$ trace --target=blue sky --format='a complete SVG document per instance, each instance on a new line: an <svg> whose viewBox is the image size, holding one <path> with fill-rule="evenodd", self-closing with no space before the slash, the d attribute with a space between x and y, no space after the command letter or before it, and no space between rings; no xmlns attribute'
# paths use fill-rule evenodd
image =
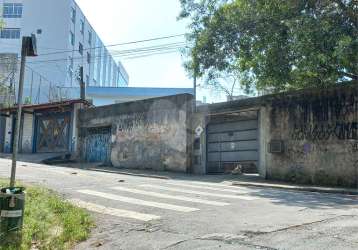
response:
<svg viewBox="0 0 358 250"><path fill-rule="evenodd" d="M186 33L186 23L182 21L177 21L177 17L180 11L180 5L179 0L104 0L100 1L96 0L76 0L90 22L102 39L105 44L112 44L177 34ZM192 87L192 79L188 78L183 66L183 59L179 52L174 54L160 55L131 60L121 60L130 75L130 86L161 87ZM142 44L136 46L147 46L156 45L164 43L185 41L185 37L179 37L173 39ZM197 100L202 100L203 95L210 95L207 91L199 90L198 96ZM111 48L112 50L133 49L134 45ZM215 96L207 99L209 100L217 99L221 97Z"/></svg>

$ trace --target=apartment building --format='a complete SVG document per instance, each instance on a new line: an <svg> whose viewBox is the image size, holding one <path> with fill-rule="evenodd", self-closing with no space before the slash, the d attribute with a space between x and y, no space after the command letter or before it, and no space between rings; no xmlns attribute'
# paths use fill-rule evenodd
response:
<svg viewBox="0 0 358 250"><path fill-rule="evenodd" d="M19 56L21 51L21 37L33 34L37 36L38 57L28 58L25 79L25 97L28 96L34 102L42 102L49 101L54 89L61 90L71 89L70 95L75 95L72 90L78 86L78 70L81 65L84 69L84 80L87 86L106 87L122 87L128 85L129 77L122 64L111 55L96 32L90 24L84 14L74 0L0 0L0 13L5 24L0 33L0 67L13 68L17 73L20 67L9 67L8 62L9 55ZM16 82L16 73L9 81Z"/></svg>

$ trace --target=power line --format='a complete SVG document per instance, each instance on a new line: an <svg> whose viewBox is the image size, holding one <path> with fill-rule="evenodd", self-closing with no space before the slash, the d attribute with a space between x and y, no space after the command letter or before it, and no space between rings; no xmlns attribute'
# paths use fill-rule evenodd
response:
<svg viewBox="0 0 358 250"><path fill-rule="evenodd" d="M160 52L169 51L174 49L175 50L181 49L185 47L185 43L179 44L179 43L175 45L167 45L169 44L157 46L139 48L135 49L119 51L116 51L116 53L112 54L103 55L103 54L92 57L91 56L91 60L94 59L100 59L106 57L121 57L125 58L125 56L131 56L143 53L150 52L155 52L153 51ZM61 58L57 59L53 59L38 61L34 61L28 62L28 64L47 63L65 61L66 61L70 58ZM84 55L77 57L73 57L72 60L81 60L86 59Z"/></svg>
<svg viewBox="0 0 358 250"><path fill-rule="evenodd" d="M158 53L153 53L145 55L137 56L127 57L121 59L125 60L129 60L143 58L157 55L161 55L175 53L179 52L176 50L172 50L174 51L170 51Z"/></svg>
<svg viewBox="0 0 358 250"><path fill-rule="evenodd" d="M173 49L179 49L183 48L187 44L184 42L178 42L174 43L170 43L157 45L153 46L136 48L132 49L122 50L112 51L114 52L107 54L109 55L104 55L102 54L98 56L93 57L95 58L112 57L118 56L122 56L131 55L142 52L148 52L160 50ZM69 59L67 58L62 58L58 59L53 59L38 61L35 58L35 61L29 62L27 63L32 64L48 62L53 62L66 61ZM78 57L74 57L73 60L80 60L84 59L84 55L82 55ZM1 61L0 64L4 64ZM5 59L7 58L2 58ZM7 64L9 63L4 63Z"/></svg>
<svg viewBox="0 0 358 250"><path fill-rule="evenodd" d="M130 42L120 43L108 45L99 46L95 47L83 48L83 51L92 50L96 49L114 47L124 45L134 44L161 40L173 38L181 36L183 36L186 34L177 34L179 35L175 35L159 37L147 39L134 41ZM66 53L80 51L77 49L73 49L71 50L65 50L54 52L46 53L38 55L38 57L41 56L54 55L58 54L62 54ZM4 57L3 60L8 59L13 59Z"/></svg>
<svg viewBox="0 0 358 250"><path fill-rule="evenodd" d="M127 45L140 43L154 41L168 39L183 36L186 34L178 34L176 35L166 36L153 38L141 40L134 41L121 43L107 45L92 47L82 49L85 50L89 50L103 48L115 47L118 46ZM55 52L48 53L37 55L40 56L49 55L65 53L74 52L79 51L76 49L72 49L74 50L67 50Z"/></svg>

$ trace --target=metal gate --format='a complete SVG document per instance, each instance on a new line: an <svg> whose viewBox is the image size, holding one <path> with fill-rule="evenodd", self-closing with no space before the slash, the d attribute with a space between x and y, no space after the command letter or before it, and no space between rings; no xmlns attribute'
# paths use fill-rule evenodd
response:
<svg viewBox="0 0 358 250"><path fill-rule="evenodd" d="M258 124L257 111L251 112L234 113L217 116L211 118L211 122L207 128L207 173L221 173L231 171L239 164L245 166L247 172L257 172L257 165L259 157L258 128Z"/></svg>
<svg viewBox="0 0 358 250"><path fill-rule="evenodd" d="M65 152L69 150L69 143L70 121L70 116L69 112L64 114L59 114L47 116L41 116L37 117L36 124L37 124L36 129L36 149L35 151L39 153Z"/></svg>
<svg viewBox="0 0 358 250"><path fill-rule="evenodd" d="M106 163L110 162L110 148L111 128L109 127L101 127L99 128L91 128L87 129L87 131L85 139L85 158L87 162L99 162Z"/></svg>

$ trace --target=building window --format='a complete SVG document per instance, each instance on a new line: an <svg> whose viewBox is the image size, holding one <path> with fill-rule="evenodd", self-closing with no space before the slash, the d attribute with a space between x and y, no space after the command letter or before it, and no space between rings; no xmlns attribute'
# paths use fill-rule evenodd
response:
<svg viewBox="0 0 358 250"><path fill-rule="evenodd" d="M20 18L22 17L23 5L20 3L4 3L3 6L3 17L6 18Z"/></svg>
<svg viewBox="0 0 358 250"><path fill-rule="evenodd" d="M89 80L89 75L86 75L86 85L89 86L90 85Z"/></svg>
<svg viewBox="0 0 358 250"><path fill-rule="evenodd" d="M80 30L81 34L84 34L84 25L85 25L83 20L81 20L80 23Z"/></svg>
<svg viewBox="0 0 358 250"><path fill-rule="evenodd" d="M90 64L91 62L91 55L88 51L87 53L87 63Z"/></svg>
<svg viewBox="0 0 358 250"><path fill-rule="evenodd" d="M1 30L0 37L2 39L19 39L20 37L20 29L16 28L5 28Z"/></svg>
<svg viewBox="0 0 358 250"><path fill-rule="evenodd" d="M83 47L82 43L79 42L79 52L82 56L83 54Z"/></svg>
<svg viewBox="0 0 358 250"><path fill-rule="evenodd" d="M73 47L75 44L75 36L73 32L71 30L70 32L70 37L69 35L70 43Z"/></svg>
<svg viewBox="0 0 358 250"><path fill-rule="evenodd" d="M73 8L71 10L71 19L74 24L76 20L76 10L77 9Z"/></svg>
<svg viewBox="0 0 358 250"><path fill-rule="evenodd" d="M90 31L88 31L88 42L90 46L92 43L92 32Z"/></svg>

